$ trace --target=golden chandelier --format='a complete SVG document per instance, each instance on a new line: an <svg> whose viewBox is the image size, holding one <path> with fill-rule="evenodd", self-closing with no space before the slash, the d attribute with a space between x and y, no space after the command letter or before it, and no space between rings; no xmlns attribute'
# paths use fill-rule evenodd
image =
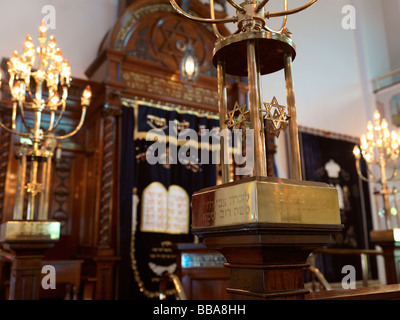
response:
<svg viewBox="0 0 400 320"><path fill-rule="evenodd" d="M375 111L373 118L373 122L369 121L367 125L367 134L362 135L360 141L360 148L356 145L352 151L356 159L356 166L358 174L364 181L371 181L381 185L381 190L375 190L374 195L379 216L385 218L387 230L393 228L392 216L397 216L397 220L399 220L397 204L397 191L395 188L391 189L388 186L388 182L392 181L397 176L397 160L400 153L399 149L400 143L400 138L395 131L390 132L388 126L386 119L382 118L379 112ZM364 176L360 168L360 161L362 155L367 165L367 177ZM392 174L388 178L387 169L389 164L392 164ZM374 173L373 166L379 167L379 174ZM394 205L391 205L389 196L394 197ZM383 207L380 203L378 195L383 197ZM400 228L400 221L398 221L399 226Z"/></svg>
<svg viewBox="0 0 400 320"><path fill-rule="evenodd" d="M22 146L18 152L18 166L16 200L14 210L14 220L24 220L24 195L28 193L27 220L48 220L48 196L50 185L51 163L57 140L66 139L76 134L83 125L87 108L90 103L92 93L89 85L84 91L81 98L81 114L79 123L69 134L56 136L55 130L61 122L67 106L68 91L71 80L71 68L67 60L63 56L54 36L50 36L47 42L47 27L43 21L39 28L39 45L36 50L30 34L26 37L22 54L18 55L17 51L13 52L8 63L9 87L12 98L12 104L11 127L7 127L4 123L0 122L0 126L5 130L22 138ZM33 124L27 119L27 112L33 113ZM17 118L18 114L22 123L22 128L17 128ZM27 173L27 162L31 162L29 180ZM44 126L43 119L45 113L48 118L48 124ZM39 215L35 218L35 213L37 204L39 208Z"/></svg>

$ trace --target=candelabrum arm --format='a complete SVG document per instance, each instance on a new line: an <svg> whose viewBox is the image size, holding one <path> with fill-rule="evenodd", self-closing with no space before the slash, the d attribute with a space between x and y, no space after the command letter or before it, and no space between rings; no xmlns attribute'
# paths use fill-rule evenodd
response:
<svg viewBox="0 0 400 320"><path fill-rule="evenodd" d="M391 177L387 178L387 181L399 180L394 178L398 177L397 176L397 162L395 159L394 164L394 165L392 169L393 170L392 173Z"/></svg>
<svg viewBox="0 0 400 320"><path fill-rule="evenodd" d="M18 105L17 107L17 102L14 101L13 103L12 118L11 129L14 131L16 131L16 121L17 111Z"/></svg>
<svg viewBox="0 0 400 320"><path fill-rule="evenodd" d="M372 182L379 183L381 182L379 178L378 180L373 174L370 169L368 165L367 165L366 169L368 174L370 178L370 179L364 176L361 171L360 166L360 159L357 159L356 162L356 169L359 176L363 181L370 182L372 179Z"/></svg>
<svg viewBox="0 0 400 320"><path fill-rule="evenodd" d="M189 19L199 22L204 23L211 23L209 24L222 23L235 22L237 21L237 17L228 18L220 19L216 19L202 18L191 15L182 10L176 2L175 0L170 0L170 2L173 8L180 14L184 16Z"/></svg>
<svg viewBox="0 0 400 320"><path fill-rule="evenodd" d="M21 118L23 124L28 132L33 133L33 128L30 127L26 121L24 109L23 103L20 101L18 101L18 105L20 110Z"/></svg>
<svg viewBox="0 0 400 320"><path fill-rule="evenodd" d="M81 128L84 122L84 121L86 114L87 106L82 106L82 111L80 120L78 125L73 131L66 135L62 136L54 136L53 138L57 140L62 140L70 137L76 134Z"/></svg>
<svg viewBox="0 0 400 320"><path fill-rule="evenodd" d="M265 17L268 19L273 17L277 17L289 15L297 13L306 9L311 6L319 0L312 0L310 1L304 5L294 9L282 11L280 12L269 12L265 13Z"/></svg>
<svg viewBox="0 0 400 320"><path fill-rule="evenodd" d="M219 31L217 26L216 24L212 24L212 27L215 35L218 39L222 39L223 37ZM210 0L210 10L211 18L214 19L215 19L214 2L214 0Z"/></svg>
<svg viewBox="0 0 400 320"><path fill-rule="evenodd" d="M13 130L9 128L0 121L0 127L6 131L12 134L14 134L21 137L29 137L29 134L27 133L22 133L18 132L15 130Z"/></svg>
<svg viewBox="0 0 400 320"><path fill-rule="evenodd" d="M46 133L54 131L53 130L53 129L55 118L55 112L56 111L52 110L50 112L50 117L48 131L47 129Z"/></svg>
<svg viewBox="0 0 400 320"><path fill-rule="evenodd" d="M391 177L387 179L389 181L398 180L397 178L396 180L397 176L397 167L394 167L393 170L393 172Z"/></svg>
<svg viewBox="0 0 400 320"><path fill-rule="evenodd" d="M64 99L60 102L61 108L61 109L56 121L55 122L54 124L54 119L53 118L53 122L51 122L47 132L46 133L46 134L51 132L55 130L58 126L63 116L66 109L66 102ZM52 111L53 115L55 112Z"/></svg>
<svg viewBox="0 0 400 320"><path fill-rule="evenodd" d="M278 30L277 31L272 29L265 26L265 27L268 31L277 33L281 33L285 27L287 22L287 15L284 15L283 23L282 24L280 29ZM288 1L286 0L284 0L284 12L287 11L288 7ZM266 1L264 0L264 2L268 2L270 0ZM262 4L261 2L259 6ZM260 10L262 8L261 6ZM257 7L256 11L258 9Z"/></svg>
<svg viewBox="0 0 400 320"><path fill-rule="evenodd" d="M27 137L30 135L27 133L21 133L16 130L16 125L17 107L17 103L18 102L14 101L12 110L11 127L11 128L8 127L0 121L0 127L6 131L12 134L15 134L21 137Z"/></svg>
<svg viewBox="0 0 400 320"><path fill-rule="evenodd" d="M232 0L228 0L226 1L234 7L234 8L242 13L245 13L245 10L238 4ZM270 0L266 0L267 3Z"/></svg>
<svg viewBox="0 0 400 320"><path fill-rule="evenodd" d="M271 0L264 0L260 3L259 3L255 10L256 14L257 13ZM285 10L287 10L286 8Z"/></svg>
<svg viewBox="0 0 400 320"><path fill-rule="evenodd" d="M56 111L60 105L61 107L61 109L57 119L55 123L54 122L50 122L50 125L47 132L46 133L52 132L53 130L57 128L63 116L66 109L66 102L68 95L68 87L69 86L65 85L63 87L63 94L61 99L57 105L53 107ZM49 102L52 99L54 95L53 96L49 98ZM51 112L53 113L54 116L55 114L55 112Z"/></svg>

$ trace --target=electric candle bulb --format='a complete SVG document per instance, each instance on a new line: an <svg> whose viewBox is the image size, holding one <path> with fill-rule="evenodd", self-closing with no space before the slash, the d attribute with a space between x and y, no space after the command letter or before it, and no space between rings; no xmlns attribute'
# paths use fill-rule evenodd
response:
<svg viewBox="0 0 400 320"><path fill-rule="evenodd" d="M17 63L18 59L18 52L15 50L11 56L10 58L10 62L14 65Z"/></svg>
<svg viewBox="0 0 400 320"><path fill-rule="evenodd" d="M57 48L54 56L56 61L59 63L61 63L63 60L63 56L61 50L58 48Z"/></svg>
<svg viewBox="0 0 400 320"><path fill-rule="evenodd" d="M19 81L15 83L13 87L14 97L15 97L19 100L25 100L25 92L22 87L21 89L21 84Z"/></svg>
<svg viewBox="0 0 400 320"><path fill-rule="evenodd" d="M58 92L56 92L53 96L50 101L52 105L56 105L58 104L60 100Z"/></svg>
<svg viewBox="0 0 400 320"><path fill-rule="evenodd" d="M67 59L66 58L62 64L62 74L65 78L69 78L71 75L71 68Z"/></svg>
<svg viewBox="0 0 400 320"><path fill-rule="evenodd" d="M57 47L57 43L55 38L52 34L49 39L49 43L48 44L49 48L54 49Z"/></svg>
<svg viewBox="0 0 400 320"><path fill-rule="evenodd" d="M358 159L360 158L360 148L359 150L358 146L355 146L353 150L353 153L357 160Z"/></svg>
<svg viewBox="0 0 400 320"><path fill-rule="evenodd" d="M195 64L194 59L192 55L188 55L188 56L185 63L185 70L189 77L190 78L191 78L195 70Z"/></svg>
<svg viewBox="0 0 400 320"><path fill-rule="evenodd" d="M24 42L25 49L29 49L28 50L32 48L33 48L34 45L33 44L32 37L29 35L28 34L25 40L25 44Z"/></svg>
<svg viewBox="0 0 400 320"><path fill-rule="evenodd" d="M92 95L91 89L90 86L87 86L84 91L83 93L83 97L87 99L90 99Z"/></svg>
<svg viewBox="0 0 400 320"><path fill-rule="evenodd" d="M81 100L81 104L84 106L88 106L90 104L90 100L92 96L92 94L90 86L88 85L85 89L82 95Z"/></svg>
<svg viewBox="0 0 400 320"><path fill-rule="evenodd" d="M366 136L363 134L361 137L360 142L361 140L361 144L366 144L367 142Z"/></svg>
<svg viewBox="0 0 400 320"><path fill-rule="evenodd" d="M46 33L47 31L47 27L45 22L43 21L42 21L39 27L39 32L40 30L41 35Z"/></svg>

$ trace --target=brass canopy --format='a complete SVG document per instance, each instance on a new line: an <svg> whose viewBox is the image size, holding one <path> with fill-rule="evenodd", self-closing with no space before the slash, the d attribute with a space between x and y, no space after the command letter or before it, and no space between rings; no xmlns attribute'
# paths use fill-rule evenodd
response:
<svg viewBox="0 0 400 320"><path fill-rule="evenodd" d="M242 76L246 77L248 75L247 60L247 40L255 40L257 44L260 73L261 75L273 73L284 68L284 55L289 54L294 61L296 54L295 45L291 38L284 34L265 31L260 31L258 32L246 32L235 34L223 39L216 44L214 51L213 62L216 67L219 59L225 62L226 73L235 76Z"/></svg>

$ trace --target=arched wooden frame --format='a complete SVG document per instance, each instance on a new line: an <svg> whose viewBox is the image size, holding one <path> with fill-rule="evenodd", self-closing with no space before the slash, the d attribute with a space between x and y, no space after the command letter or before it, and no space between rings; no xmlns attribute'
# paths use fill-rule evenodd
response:
<svg viewBox="0 0 400 320"><path fill-rule="evenodd" d="M216 39L210 26L193 22L177 14L167 0L141 0L133 3L125 10L114 27L105 37L99 51L99 56L89 68L86 73L90 79L101 82L106 80L110 91L117 90L120 97L130 98L139 97L199 109L218 112L218 98L216 78L216 69L212 63L212 53ZM200 63L200 78L194 83L186 83L180 78L179 69L179 64L185 53L185 48L190 43L193 48ZM207 15L206 7L197 1L191 1L191 8L196 15ZM221 27L221 33L228 34L227 28ZM232 84L236 81L232 79Z"/></svg>

